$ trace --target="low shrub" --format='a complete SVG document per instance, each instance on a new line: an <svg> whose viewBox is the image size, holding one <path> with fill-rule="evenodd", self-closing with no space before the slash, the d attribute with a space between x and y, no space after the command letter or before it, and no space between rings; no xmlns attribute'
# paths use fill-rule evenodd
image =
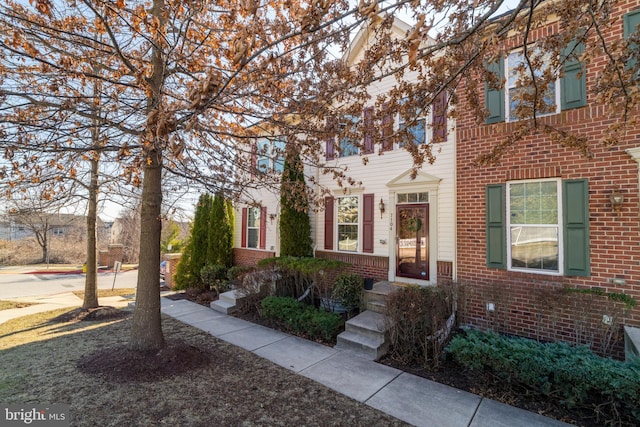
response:
<svg viewBox="0 0 640 427"><path fill-rule="evenodd" d="M331 273L335 272L348 265L340 261L320 258L282 256L284 257L267 258L259 261L258 266L263 269L270 269L279 273L280 277L276 280L275 285L274 294L278 296L286 296L298 298L304 295L309 295L310 288L315 288L315 293L326 297L330 297L330 278L335 276Z"/></svg>
<svg viewBox="0 0 640 427"><path fill-rule="evenodd" d="M341 316L335 313L329 313L311 306L302 303L293 298L289 297L269 296L262 300L260 312L261 316L283 322L290 330L304 334L311 339L321 339L332 342L343 327L344 321Z"/></svg>
<svg viewBox="0 0 640 427"><path fill-rule="evenodd" d="M243 313L256 312L260 310L262 300L269 295L277 273L269 270L256 270L243 273L239 279L235 282L234 287L237 293L241 294L242 298L238 300L238 310Z"/></svg>
<svg viewBox="0 0 640 427"><path fill-rule="evenodd" d="M454 307L455 294L453 286L443 287L421 287L416 285L403 287L392 293L388 296L386 304L385 319L390 344L389 351L390 357L399 362L406 365L421 365L427 368L438 364L440 355L447 340L455 319L452 315Z"/></svg>
<svg viewBox="0 0 640 427"><path fill-rule="evenodd" d="M208 289L215 289L218 294L225 292L231 288L227 281L227 272L228 268L226 266L219 264L207 264L201 269L200 274L201 280Z"/></svg>
<svg viewBox="0 0 640 427"><path fill-rule="evenodd" d="M227 278L232 284L236 284L241 282L244 276L249 273L255 271L255 267L249 266L233 266L228 269L227 274Z"/></svg>
<svg viewBox="0 0 640 427"><path fill-rule="evenodd" d="M342 305L351 313L360 310L363 303L364 287L364 278L357 274L341 274L336 280L332 292L332 297L335 299L340 300Z"/></svg>
<svg viewBox="0 0 640 427"><path fill-rule="evenodd" d="M468 330L451 340L447 350L457 362L469 369L488 369L505 381L523 385L529 389L546 396L557 397L559 403L568 408L581 407L590 407L598 417L599 422L635 425L640 422L640 366L597 356L586 346L571 346L565 342L542 343L526 338L501 336L495 333Z"/></svg>

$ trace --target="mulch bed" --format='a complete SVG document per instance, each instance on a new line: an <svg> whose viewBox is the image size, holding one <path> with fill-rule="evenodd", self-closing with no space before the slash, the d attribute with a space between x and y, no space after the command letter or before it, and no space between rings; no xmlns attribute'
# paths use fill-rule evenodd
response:
<svg viewBox="0 0 640 427"><path fill-rule="evenodd" d="M450 358L445 358L441 360L438 366L428 369L418 366L410 366L400 363L389 356L385 356L377 362L414 375L488 398L513 406L572 424L588 427L597 427L603 424L597 420L597 415L591 410L578 408L571 410L561 406L557 402L557 398L551 396L547 397L532 392L524 388L507 382L491 372L485 371L467 370ZM279 322L261 317L256 311L237 312L232 315L242 319L274 329L289 333L295 334ZM211 301L218 299L214 292L190 290L186 292L176 294L166 297L172 299L186 299L208 307ZM336 342L320 342L326 345L333 346Z"/></svg>
<svg viewBox="0 0 640 427"><path fill-rule="evenodd" d="M102 349L84 357L78 362L78 368L84 373L101 377L109 381L119 382L151 382L163 379L206 366L215 358L214 354L179 340L167 342L161 350L140 351L132 350L125 346Z"/></svg>

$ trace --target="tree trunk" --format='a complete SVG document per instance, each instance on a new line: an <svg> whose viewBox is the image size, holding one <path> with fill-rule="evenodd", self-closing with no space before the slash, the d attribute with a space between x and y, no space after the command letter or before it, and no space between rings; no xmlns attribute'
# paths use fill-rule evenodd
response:
<svg viewBox="0 0 640 427"><path fill-rule="evenodd" d="M96 228L97 216L98 184L98 171L99 163L96 157L91 159L91 175L89 187L89 196L87 218L87 258L86 260L87 264L85 282L85 290L82 308L85 309L99 307L97 291L97 226Z"/></svg>
<svg viewBox="0 0 640 427"><path fill-rule="evenodd" d="M160 277L159 267L160 261L161 209L162 195L161 189L162 181L162 167L160 161L161 155L157 151L152 153L155 158L151 165L145 167L144 172L142 198L140 232L140 255L137 284L136 303L133 318L132 330L129 345L133 350L156 350L164 347L164 340L161 326L160 305L160 289L159 285Z"/></svg>
<svg viewBox="0 0 640 427"><path fill-rule="evenodd" d="M159 350L165 345L161 326L160 303L160 254L161 232L162 174L162 148L167 139L166 129L158 129L159 117L162 113L162 87L164 82L165 58L162 49L165 45L163 37L166 24L164 14L164 0L153 0L151 15L157 18L160 27L156 33L152 49L152 74L147 81L152 94L147 101L147 112L148 116L145 135L148 144L143 151L144 167L143 185L140 218L140 246L136 301L132 325L132 332L129 345L132 350Z"/></svg>
<svg viewBox="0 0 640 427"><path fill-rule="evenodd" d="M42 234L42 236L37 236L38 238L38 242L41 246L42 252L42 261L40 262L48 264L49 260L49 251L48 238L47 234L48 232L45 228L45 230Z"/></svg>

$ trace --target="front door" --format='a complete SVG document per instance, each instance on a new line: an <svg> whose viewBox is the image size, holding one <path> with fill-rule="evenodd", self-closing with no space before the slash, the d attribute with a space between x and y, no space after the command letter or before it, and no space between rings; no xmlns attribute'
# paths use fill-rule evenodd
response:
<svg viewBox="0 0 640 427"><path fill-rule="evenodd" d="M397 205L396 252L396 276L401 277L425 280L429 280L429 204L408 204L406 205Z"/></svg>

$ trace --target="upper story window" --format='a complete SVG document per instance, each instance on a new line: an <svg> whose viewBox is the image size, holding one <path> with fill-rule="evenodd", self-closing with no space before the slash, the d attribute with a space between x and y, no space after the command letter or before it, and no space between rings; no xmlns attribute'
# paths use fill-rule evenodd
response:
<svg viewBox="0 0 640 427"><path fill-rule="evenodd" d="M265 173L272 171L280 174L284 169L285 142L281 140L271 140L264 138L258 140L257 147L256 169L260 172Z"/></svg>
<svg viewBox="0 0 640 427"><path fill-rule="evenodd" d="M535 107L536 115L541 116L560 112L559 91L559 81L556 77L541 88L540 84L542 80L548 80L549 76L555 74L550 68L551 56L534 48L529 54L529 61L527 61L522 49L511 52L506 59L505 70L507 77L505 95L506 108L508 121L518 120L518 110L522 111L528 116L532 115ZM536 85L539 89L536 95Z"/></svg>
<svg viewBox="0 0 640 427"><path fill-rule="evenodd" d="M358 251L359 221L359 196L337 197L338 206L337 211L337 224L338 246L338 250L356 252Z"/></svg>
<svg viewBox="0 0 640 427"><path fill-rule="evenodd" d="M558 72L550 68L551 56L531 45L528 62L525 57L522 49L512 51L508 56L486 64L487 71L493 75L491 82L485 82L485 109L488 113L486 120L488 124L521 119L531 117L535 106L537 116L555 114L561 111L585 106L587 102L586 81L586 72L584 64L579 60L584 49L582 43L572 41L561 50L560 61L562 69ZM538 84L534 86L534 76ZM543 80L548 83L542 85Z"/></svg>
<svg viewBox="0 0 640 427"><path fill-rule="evenodd" d="M423 109L410 108L410 110L403 115L402 113L399 114L398 127L399 131L405 131L407 139L416 145L424 144L426 141L426 119L422 110ZM405 145L404 141L399 143L399 148L401 148ZM403 99L400 104L405 104L408 100ZM408 121L403 118L407 116L411 117Z"/></svg>
<svg viewBox="0 0 640 427"><path fill-rule="evenodd" d="M340 131L339 148L339 157L345 157L359 154L358 144L354 136L357 135L357 125L359 121L358 117L350 115L344 115L339 124Z"/></svg>

